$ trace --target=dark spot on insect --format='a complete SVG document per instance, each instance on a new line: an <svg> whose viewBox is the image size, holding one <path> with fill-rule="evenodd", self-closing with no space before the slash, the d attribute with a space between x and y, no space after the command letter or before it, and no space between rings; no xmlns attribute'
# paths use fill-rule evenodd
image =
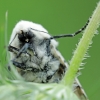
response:
<svg viewBox="0 0 100 100"><path fill-rule="evenodd" d="M47 80L50 80L52 77L52 75L51 75L47 77Z"/></svg>
<svg viewBox="0 0 100 100"><path fill-rule="evenodd" d="M44 82L42 79L42 83L45 83L47 82Z"/></svg>
<svg viewBox="0 0 100 100"><path fill-rule="evenodd" d="M58 71L59 75L61 75L65 72L66 66L62 64L60 64L59 67Z"/></svg>
<svg viewBox="0 0 100 100"><path fill-rule="evenodd" d="M34 68L32 68L32 72L39 72L41 70Z"/></svg>

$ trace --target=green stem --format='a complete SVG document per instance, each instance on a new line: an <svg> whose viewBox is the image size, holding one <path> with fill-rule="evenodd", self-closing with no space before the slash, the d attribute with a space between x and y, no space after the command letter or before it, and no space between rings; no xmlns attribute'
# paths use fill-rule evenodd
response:
<svg viewBox="0 0 100 100"><path fill-rule="evenodd" d="M96 30L99 26L100 22L100 2L99 2L96 9L94 10L96 11L94 11L88 26L87 27L83 35L83 36L78 44L77 48L74 53L73 57L72 57L69 69L66 74L64 78L65 85L67 85L71 86L75 77L79 67L83 59L86 52L89 47L89 43L90 44L93 37L96 32Z"/></svg>

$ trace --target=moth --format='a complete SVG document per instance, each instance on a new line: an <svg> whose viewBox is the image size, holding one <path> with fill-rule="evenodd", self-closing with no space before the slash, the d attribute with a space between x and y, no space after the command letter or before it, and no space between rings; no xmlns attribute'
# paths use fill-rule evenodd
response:
<svg viewBox="0 0 100 100"><path fill-rule="evenodd" d="M19 74L27 81L41 83L59 83L62 79L64 76L64 75L68 68L68 64L67 63L61 54L57 49L58 43L55 39L57 38L66 37L73 37L75 36L84 30L88 24L89 20L88 21L85 26L78 31L73 34L68 34L56 36L51 36L45 28L39 24L34 23L29 21L27 21L21 20L23 21L19 21L15 26L12 32L9 43L8 50L10 53L10 59L12 63L16 68ZM73 90L79 97L82 100L85 98L84 100L87 100L87 97L79 82L77 78L76 78L73 84Z"/></svg>

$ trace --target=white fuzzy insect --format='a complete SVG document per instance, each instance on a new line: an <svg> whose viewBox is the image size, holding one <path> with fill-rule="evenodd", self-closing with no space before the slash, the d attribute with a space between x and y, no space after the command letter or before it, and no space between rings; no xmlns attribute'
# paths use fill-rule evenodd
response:
<svg viewBox="0 0 100 100"><path fill-rule="evenodd" d="M47 30L40 25L32 22L26 21L21 21L19 22L18 22L14 29L13 29L9 43L9 47L8 48L10 52L10 54L11 60L13 64L17 69L20 75L27 81L35 82L40 83L58 83L63 77L65 73L68 68L68 64L65 61L63 57L60 52L56 49L58 45L58 42L54 40L54 38L58 38L63 36L57 36L53 37L49 35ZM73 88L75 93L78 95L81 100L83 100L82 98L86 98L84 100L87 100L87 98L84 92L84 90L82 90L81 86L77 79L75 79L75 81L73 84ZM83 30L84 29L80 30L74 34L68 36L70 37L74 36ZM85 28L87 24L86 24L84 28Z"/></svg>

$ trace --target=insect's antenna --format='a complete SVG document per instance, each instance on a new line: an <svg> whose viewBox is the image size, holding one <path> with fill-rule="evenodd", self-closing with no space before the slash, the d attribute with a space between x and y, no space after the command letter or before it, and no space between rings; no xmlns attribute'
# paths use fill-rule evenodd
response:
<svg viewBox="0 0 100 100"><path fill-rule="evenodd" d="M43 31L32 28L29 28L35 31L46 33L49 33L44 31Z"/></svg>
<svg viewBox="0 0 100 100"><path fill-rule="evenodd" d="M74 33L72 34L67 34L54 36L50 37L49 39L59 38L66 37L73 37L85 30L85 29L90 21L90 18L92 17L90 17L84 26L80 29ZM45 33L49 33L44 31L43 31L32 28L31 27L32 30Z"/></svg>
<svg viewBox="0 0 100 100"><path fill-rule="evenodd" d="M16 38L17 34L16 34L12 41L11 41L9 45L12 43L15 38Z"/></svg>
<svg viewBox="0 0 100 100"><path fill-rule="evenodd" d="M61 35L53 36L49 39L59 38L66 37L73 37L85 30L85 29L87 26L89 22L91 17L90 17L84 26L79 30L72 34L67 34Z"/></svg>

